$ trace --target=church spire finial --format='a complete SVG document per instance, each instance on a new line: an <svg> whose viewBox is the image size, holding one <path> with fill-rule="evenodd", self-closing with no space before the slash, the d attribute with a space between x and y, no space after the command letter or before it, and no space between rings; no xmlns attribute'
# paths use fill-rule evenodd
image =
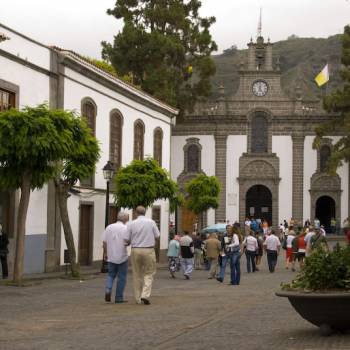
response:
<svg viewBox="0 0 350 350"><path fill-rule="evenodd" d="M257 35L258 38L262 36L262 8L260 8L260 13L258 26Z"/></svg>

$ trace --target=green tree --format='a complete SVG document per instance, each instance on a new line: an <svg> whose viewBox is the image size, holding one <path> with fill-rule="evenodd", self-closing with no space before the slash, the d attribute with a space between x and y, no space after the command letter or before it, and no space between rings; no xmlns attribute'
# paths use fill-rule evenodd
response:
<svg viewBox="0 0 350 350"><path fill-rule="evenodd" d="M39 189L54 176L56 169L56 162L62 159L70 150L72 146L72 139L69 126L71 122L64 111L49 111L46 105L41 105L35 108L27 107L20 111L13 109L0 113L0 188L11 190L20 189L20 198L17 216L16 245L14 268L14 282L20 283L23 273L23 267L25 232L26 219L31 190Z"/></svg>
<svg viewBox="0 0 350 350"><path fill-rule="evenodd" d="M319 148L321 137L340 131L343 135L334 145L328 164L329 171L334 174L343 161L350 162L350 26L346 26L342 38L342 45L343 45L341 61L343 65L343 69L341 72L342 79L344 83L343 88L324 98L324 107L328 112L332 114L331 120L323 124L315 130L317 135L314 142L314 147Z"/></svg>
<svg viewBox="0 0 350 350"><path fill-rule="evenodd" d="M115 177L115 192L114 194L117 207L124 208L135 209L139 204L147 208L153 204L157 199L170 199L171 207L175 207L172 204L179 201L177 184L172 180L166 170L162 168L158 165L158 162L151 158L148 158L144 160L135 160L129 165L120 169Z"/></svg>
<svg viewBox="0 0 350 350"><path fill-rule="evenodd" d="M185 190L187 194L187 198L186 203L187 208L195 214L199 215L211 208L217 209L219 205L220 184L218 179L214 176L207 176L203 174L199 174L186 185ZM201 215L201 228L203 228L203 215Z"/></svg>
<svg viewBox="0 0 350 350"><path fill-rule="evenodd" d="M215 66L210 54L217 49L217 45L212 39L209 29L215 21L215 17L203 18L198 15L202 3L198 0L117 0L114 8L107 11L108 14L124 21L123 30L115 36L113 43L102 42L102 57L113 65L119 76L132 74L134 83L150 94L182 110L191 110L198 98L209 96L211 88L210 79L215 73Z"/></svg>
<svg viewBox="0 0 350 350"><path fill-rule="evenodd" d="M14 282L20 283L23 273L23 263L26 219L31 190L40 189L51 179L55 179L56 190L58 195L60 211L67 245L70 255L73 275L80 274L76 263L73 236L70 226L67 208L68 189L80 178L85 178L94 171L99 151L97 142L85 122L78 117L72 112L61 110L50 110L47 105L43 104L36 107L26 107L21 111L13 109L0 113L0 188L11 190L21 189L17 218L16 245L14 268Z"/></svg>
<svg viewBox="0 0 350 350"><path fill-rule="evenodd" d="M73 277L79 277L80 273L80 268L77 262L73 234L69 218L67 204L70 189L76 184L79 179L83 179L92 175L95 171L95 167L99 157L99 147L98 142L84 120L69 111L65 111L66 117L70 120L68 136L73 140L69 141L71 146L61 159L57 167L57 171L54 182L60 210L60 214L70 261L71 272Z"/></svg>

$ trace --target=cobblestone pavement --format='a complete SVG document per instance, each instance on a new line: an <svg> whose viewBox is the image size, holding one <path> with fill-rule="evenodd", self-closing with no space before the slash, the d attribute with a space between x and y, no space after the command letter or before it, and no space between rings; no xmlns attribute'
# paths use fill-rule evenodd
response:
<svg viewBox="0 0 350 350"><path fill-rule="evenodd" d="M267 349L290 350L350 349L350 334L342 335L334 335L328 338L320 337L317 328L308 323L298 316L285 298L278 298L274 294L282 281L287 282L293 277L293 273L284 269L282 262L275 274L268 273L264 260L262 271L252 274L245 273L245 266L242 267L243 274L240 287L227 285L228 279L222 285L215 280L208 280L206 271L195 271L191 281L184 281L179 273L178 279L170 279L165 269L160 269L157 273L152 295L152 305L148 306L135 304L132 297L132 284L130 274L126 294L129 304L108 304L103 301L104 293L104 275L100 275L92 279L80 282L60 279L42 281L41 284L23 288L0 286L0 350L22 350L102 349L106 350L131 349L139 350L158 349L177 350L181 349L202 350L226 349L261 350ZM246 260L242 258L242 265Z"/></svg>

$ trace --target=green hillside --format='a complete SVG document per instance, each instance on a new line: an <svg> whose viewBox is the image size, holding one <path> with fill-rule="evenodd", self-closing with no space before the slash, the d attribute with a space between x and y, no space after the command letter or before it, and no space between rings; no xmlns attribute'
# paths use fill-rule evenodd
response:
<svg viewBox="0 0 350 350"><path fill-rule="evenodd" d="M287 40L274 43L274 61L276 62L279 55L280 65L282 76L282 86L287 95L292 97L294 93L294 88L298 81L303 92L304 98L314 98L321 97L325 89L319 89L314 82L314 78L322 69L327 62L330 68L330 81L327 85L327 93L328 93L341 85L341 80L339 72L341 67L340 59L341 55L341 35L335 35L325 39L321 38L300 38L292 37ZM217 96L216 88L220 83L224 83L226 95L229 96L235 92L238 86L238 70L242 61L246 62L246 56L247 50L238 50L234 48L225 50L223 54L213 56L217 69L216 75L213 79L213 99Z"/></svg>

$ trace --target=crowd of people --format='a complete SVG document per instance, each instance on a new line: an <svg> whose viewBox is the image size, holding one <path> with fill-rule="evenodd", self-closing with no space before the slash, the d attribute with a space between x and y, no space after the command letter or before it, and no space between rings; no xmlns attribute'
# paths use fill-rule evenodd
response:
<svg viewBox="0 0 350 350"><path fill-rule="evenodd" d="M247 273L254 273L260 270L262 257L266 253L268 269L270 273L274 274L281 249L285 249L285 268L295 270L295 265L298 260L301 269L306 257L319 247L329 250L326 237L326 232L316 218L312 225L308 219L302 226L292 219L281 223L277 232L270 228L267 220L261 219L247 218L244 223L244 230L237 221L232 225L228 224L224 232L196 233L183 232L183 234L172 234L168 247L168 266L171 278L176 278L177 274L181 271L185 280L190 280L194 270L205 268L208 273L207 278L216 280L221 283L225 281L227 265L230 269L230 279L229 284L236 286L240 284L241 276L241 257L245 254ZM152 220L145 217L145 208L141 206L136 208L137 218L128 223L129 217L124 211L119 213L117 222L107 227L103 234L104 259L108 262L108 273L105 290L105 301L110 303L114 280L117 279L115 302L120 303L126 302L123 296L127 278L128 268L128 254L127 247L130 246L133 275L133 283L135 300L139 304L149 305L153 280L156 270L155 244L160 235L156 223ZM350 224L347 234L350 245Z"/></svg>
<svg viewBox="0 0 350 350"><path fill-rule="evenodd" d="M237 221L232 225L227 225L224 233L212 232L207 234L195 233L191 235L187 232L182 235L172 235L169 245L168 255L170 276L174 278L181 269L185 279L190 279L194 269L205 268L208 272L208 279L215 279L220 282L224 282L226 267L230 265L230 285L236 285L240 283L241 270L240 263L241 257L245 254L247 274L259 271L263 255L266 253L268 269L272 274L275 270L281 249L285 250L285 268L296 272L296 262L302 268L306 257L321 245L325 250L329 250L324 227L316 217L312 225L309 219L302 225L292 218L281 223L277 232L271 229L266 219L246 218L243 231ZM346 232L347 238L350 246L350 227Z"/></svg>
<svg viewBox="0 0 350 350"><path fill-rule="evenodd" d="M272 274L275 270L278 256L280 252L281 242L278 236L262 220L260 226L255 226L254 221L249 224L249 230L246 220L244 233L242 233L239 225L227 225L224 233L214 232L206 234L196 233L191 235L185 231L183 235L172 235L169 244L168 254L170 277L175 278L177 273L181 269L185 279L190 279L194 269L198 269L205 268L208 272L208 279L215 279L221 283L224 281L227 265L230 265L230 285L239 285L241 274L241 257L244 253L246 257L247 273L253 273L260 270L259 269L264 251L266 252L269 270Z"/></svg>

